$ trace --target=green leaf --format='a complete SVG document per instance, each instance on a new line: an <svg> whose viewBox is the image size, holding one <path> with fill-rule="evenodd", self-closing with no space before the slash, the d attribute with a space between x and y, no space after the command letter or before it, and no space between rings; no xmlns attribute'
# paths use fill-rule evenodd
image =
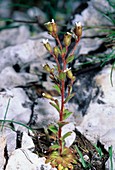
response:
<svg viewBox="0 0 115 170"><path fill-rule="evenodd" d="M62 56L66 54L66 50L65 46L62 50L61 54Z"/></svg>
<svg viewBox="0 0 115 170"><path fill-rule="evenodd" d="M114 69L115 63L115 61L112 65L110 76L110 79L112 87L113 87L113 82L112 77L113 73L112 75Z"/></svg>
<svg viewBox="0 0 115 170"><path fill-rule="evenodd" d="M82 153L77 146L78 145L75 145L75 149L76 149L81 159L82 165L84 168L87 168L87 165L83 157L83 154Z"/></svg>
<svg viewBox="0 0 115 170"><path fill-rule="evenodd" d="M2 132L3 130L6 118L8 111L10 103L11 98L9 98L8 101L6 109L4 115L4 119L1 129Z"/></svg>
<svg viewBox="0 0 115 170"><path fill-rule="evenodd" d="M6 124L6 122L9 123L14 123L19 125L25 127L30 130L33 131L33 129L25 124L21 123L23 122L19 122L12 120L5 120L7 119L3 120L0 119L0 122L4 122L4 120Z"/></svg>
<svg viewBox="0 0 115 170"><path fill-rule="evenodd" d="M102 149L99 147L98 148L96 144L94 144L94 146L96 149L101 159L103 155Z"/></svg>
<svg viewBox="0 0 115 170"><path fill-rule="evenodd" d="M61 94L61 91L58 85L54 85L53 88L55 88L56 91L60 94Z"/></svg>
<svg viewBox="0 0 115 170"><path fill-rule="evenodd" d="M113 158L112 146L110 146L108 150L110 159L111 166L111 170L113 170L113 161L112 156Z"/></svg>
<svg viewBox="0 0 115 170"><path fill-rule="evenodd" d="M55 134L59 133L58 132L58 128L54 125L49 125L48 129L54 133Z"/></svg>
<svg viewBox="0 0 115 170"><path fill-rule="evenodd" d="M49 103L52 105L59 113L60 111L60 109L58 105L52 102Z"/></svg>
<svg viewBox="0 0 115 170"><path fill-rule="evenodd" d="M68 56L66 60L67 64L73 61L74 59L74 55L69 55L71 56Z"/></svg>
<svg viewBox="0 0 115 170"><path fill-rule="evenodd" d="M59 75L60 80L65 80L66 78L66 73L64 72L60 72Z"/></svg>
<svg viewBox="0 0 115 170"><path fill-rule="evenodd" d="M62 141L66 140L64 139L71 135L72 132L69 132L65 133L62 137Z"/></svg>
<svg viewBox="0 0 115 170"><path fill-rule="evenodd" d="M73 113L71 112L67 109L64 110L64 115L63 116L64 120L68 118L68 117Z"/></svg>
<svg viewBox="0 0 115 170"><path fill-rule="evenodd" d="M68 102L75 94L74 92L73 94L71 94L65 99L64 103Z"/></svg>
<svg viewBox="0 0 115 170"><path fill-rule="evenodd" d="M61 147L57 144L55 144L49 147L51 148L49 149L54 150L59 149Z"/></svg>
<svg viewBox="0 0 115 170"><path fill-rule="evenodd" d="M57 123L59 126L59 127L63 127L64 125L68 124L68 122L60 121Z"/></svg>

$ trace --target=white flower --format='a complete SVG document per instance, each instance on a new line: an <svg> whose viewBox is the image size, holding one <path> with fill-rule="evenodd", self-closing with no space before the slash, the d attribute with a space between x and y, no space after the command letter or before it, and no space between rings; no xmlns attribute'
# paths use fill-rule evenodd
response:
<svg viewBox="0 0 115 170"><path fill-rule="evenodd" d="M77 22L74 24L78 27L81 27L81 25L82 27L81 22Z"/></svg>
<svg viewBox="0 0 115 170"><path fill-rule="evenodd" d="M67 32L67 34L72 36L73 35L69 32Z"/></svg>
<svg viewBox="0 0 115 170"><path fill-rule="evenodd" d="M71 66L70 68L66 68L66 70L64 70L64 73L69 72L67 71L71 70Z"/></svg>
<svg viewBox="0 0 115 170"><path fill-rule="evenodd" d="M42 93L43 98L45 95L45 93Z"/></svg>
<svg viewBox="0 0 115 170"><path fill-rule="evenodd" d="M47 44L48 43L48 39L44 39L42 40L43 44Z"/></svg>
<svg viewBox="0 0 115 170"><path fill-rule="evenodd" d="M51 23L55 23L54 19L53 18Z"/></svg>
<svg viewBox="0 0 115 170"><path fill-rule="evenodd" d="M48 25L56 22L54 20L53 18L51 22L50 21L44 24L47 25Z"/></svg>

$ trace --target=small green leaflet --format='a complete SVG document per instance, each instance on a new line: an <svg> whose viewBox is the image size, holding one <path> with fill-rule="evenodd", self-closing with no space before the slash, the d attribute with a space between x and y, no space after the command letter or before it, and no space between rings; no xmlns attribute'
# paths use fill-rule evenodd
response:
<svg viewBox="0 0 115 170"><path fill-rule="evenodd" d="M58 128L54 125L49 125L48 129L54 133L55 134L59 133L58 132Z"/></svg>
<svg viewBox="0 0 115 170"><path fill-rule="evenodd" d="M64 139L71 135L72 132L68 132L64 134L62 138L62 141L66 140Z"/></svg>
<svg viewBox="0 0 115 170"><path fill-rule="evenodd" d="M94 144L94 146L96 149L101 159L103 155L102 149L99 147L98 148L96 144Z"/></svg>
<svg viewBox="0 0 115 170"><path fill-rule="evenodd" d="M74 92L73 94L71 94L65 99L64 103L68 102L75 94Z"/></svg>
<svg viewBox="0 0 115 170"><path fill-rule="evenodd" d="M56 108L57 111L60 112L60 109L58 105L52 102L50 102L51 105L55 108Z"/></svg>
<svg viewBox="0 0 115 170"><path fill-rule="evenodd" d="M51 150L56 150L60 148L61 147L57 144L55 144L51 146L50 147Z"/></svg>
<svg viewBox="0 0 115 170"><path fill-rule="evenodd" d="M64 125L68 124L68 122L60 121L57 123L59 126L59 127L63 127Z"/></svg>
<svg viewBox="0 0 115 170"><path fill-rule="evenodd" d="M68 56L66 60L67 64L73 61L74 59L74 55L69 55L71 56Z"/></svg>
<svg viewBox="0 0 115 170"><path fill-rule="evenodd" d="M66 73L64 72L60 72L59 75L59 79L61 80L65 80L66 78Z"/></svg>
<svg viewBox="0 0 115 170"><path fill-rule="evenodd" d="M111 170L113 170L113 158L112 160L113 156L112 146L111 145L108 149L110 160L111 166Z"/></svg>
<svg viewBox="0 0 115 170"><path fill-rule="evenodd" d="M85 169L87 166L87 165L83 157L83 155L77 146L78 145L75 145L75 149L76 149L81 159L82 164Z"/></svg>
<svg viewBox="0 0 115 170"><path fill-rule="evenodd" d="M62 56L66 54L66 50L65 46L62 50L61 54Z"/></svg>
<svg viewBox="0 0 115 170"><path fill-rule="evenodd" d="M67 109L64 110L64 115L63 116L64 120L68 118L68 117L73 113L71 112Z"/></svg>
<svg viewBox="0 0 115 170"><path fill-rule="evenodd" d="M60 94L61 94L61 91L58 85L56 85L56 84L52 87L55 88L56 91Z"/></svg>

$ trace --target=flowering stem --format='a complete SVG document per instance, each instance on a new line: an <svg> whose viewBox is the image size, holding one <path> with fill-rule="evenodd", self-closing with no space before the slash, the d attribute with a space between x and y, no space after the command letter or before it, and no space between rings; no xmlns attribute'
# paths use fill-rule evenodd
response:
<svg viewBox="0 0 115 170"><path fill-rule="evenodd" d="M64 98L65 86L65 82L63 79L61 82L62 87L61 92L61 104L60 117L60 122L63 121L63 117L64 105ZM62 127L59 127L59 131L58 135L60 148L59 147L59 152L61 156L63 149L61 137L62 137Z"/></svg>
<svg viewBox="0 0 115 170"><path fill-rule="evenodd" d="M59 73L60 71L60 66L59 62L57 58L53 53L54 52L50 52L50 53L54 58L56 62L58 69Z"/></svg>
<svg viewBox="0 0 115 170"><path fill-rule="evenodd" d="M56 39L59 45L60 49L61 50L62 50L62 46L60 41L57 35Z"/></svg>
<svg viewBox="0 0 115 170"><path fill-rule="evenodd" d="M61 103L60 118L60 122L63 121L64 108L64 104L65 90L65 80L62 80L61 83ZM63 146L62 142L64 141L61 140L62 134L62 127L59 127L58 137L59 141L59 146L60 144L59 152L61 156L63 151ZM63 72L66 68L66 64L65 55L67 54L63 55L62 57L63 67ZM68 48L66 48L66 53L67 53Z"/></svg>

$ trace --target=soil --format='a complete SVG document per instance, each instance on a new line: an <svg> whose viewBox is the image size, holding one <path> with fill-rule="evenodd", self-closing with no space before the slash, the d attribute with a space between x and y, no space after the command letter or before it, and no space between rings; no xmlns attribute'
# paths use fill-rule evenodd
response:
<svg viewBox="0 0 115 170"><path fill-rule="evenodd" d="M76 129L75 128L76 138L73 144L72 144L71 148L75 149L75 147L76 145L81 152L84 158L86 165L86 167L83 167L83 166L80 160L81 160L80 154L77 151L76 153L76 157L77 163L78 164L74 165L74 170L105 170L105 164L109 157L109 154L106 149L105 150L103 143L102 145L100 141L98 141L96 145L101 151L101 155L102 155L101 157L98 150L97 152L97 148L83 135ZM38 154L41 157L47 157L49 153L49 148L55 139L55 138L48 130L44 129L38 129L36 132L36 134L33 139L35 146L35 150L34 152ZM87 161L86 159L87 157Z"/></svg>

